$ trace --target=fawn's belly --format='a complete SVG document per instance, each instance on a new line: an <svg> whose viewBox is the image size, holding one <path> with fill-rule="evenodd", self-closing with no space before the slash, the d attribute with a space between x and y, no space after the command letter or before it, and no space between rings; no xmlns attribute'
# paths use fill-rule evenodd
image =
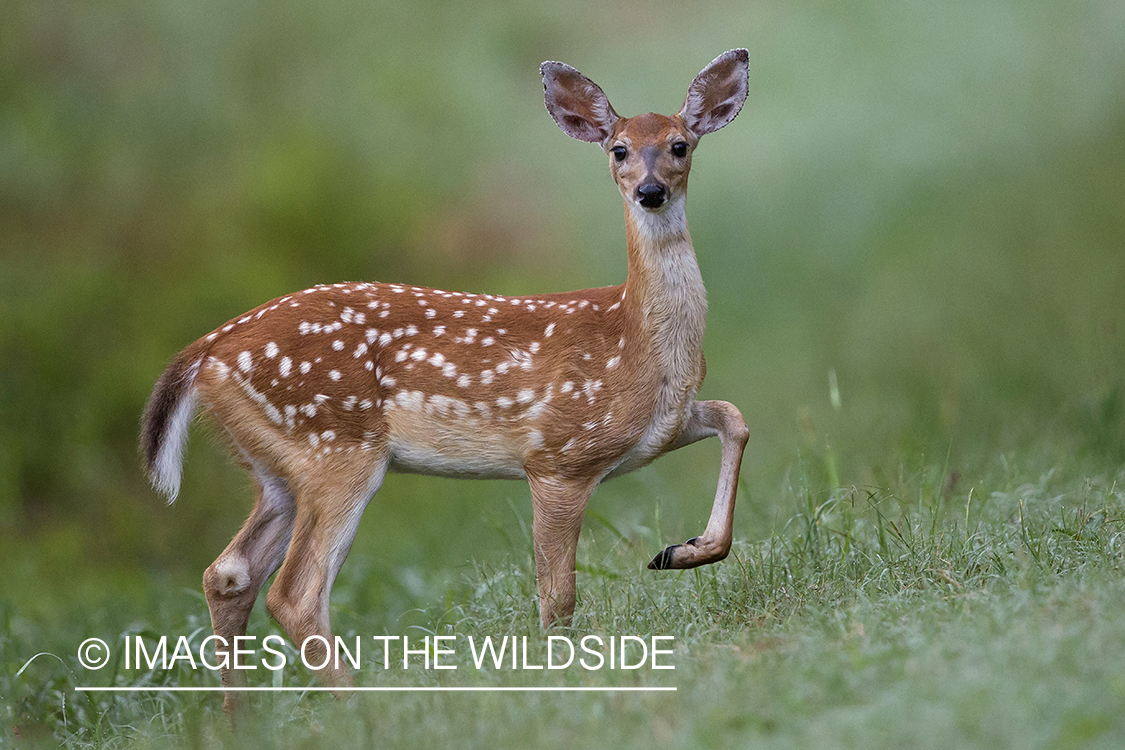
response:
<svg viewBox="0 0 1125 750"><path fill-rule="evenodd" d="M679 403L660 404L648 420L615 421L611 410L598 418L576 424L568 420L531 418L528 411L506 410L482 403L473 404L445 397L405 392L383 402L391 471L459 478L524 479L529 471L539 475L594 476L616 476L641 468L665 453L676 439L689 412Z"/></svg>
<svg viewBox="0 0 1125 750"><path fill-rule="evenodd" d="M482 404L475 407L469 403L441 397L408 392L386 401L384 407L392 471L458 478L520 479L525 477L524 460L534 441L533 430L518 428L515 424L500 423Z"/></svg>

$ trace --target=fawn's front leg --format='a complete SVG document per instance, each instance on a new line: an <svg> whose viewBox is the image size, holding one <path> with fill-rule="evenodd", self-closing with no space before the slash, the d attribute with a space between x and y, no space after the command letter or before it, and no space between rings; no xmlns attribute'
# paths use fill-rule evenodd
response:
<svg viewBox="0 0 1125 750"><path fill-rule="evenodd" d="M657 570L690 568L720 561L729 554L733 533L732 529L738 478L742 457L749 435L744 419L736 407L725 401L701 401L694 404L691 418L673 449L687 445L709 436L718 435L721 443L721 465L716 494L708 524L703 534L684 543L667 547L648 564L649 569Z"/></svg>
<svg viewBox="0 0 1125 750"><path fill-rule="evenodd" d="M587 502L597 484L597 480L529 477L533 508L533 538L539 594L541 622L545 629L553 625L570 626L576 600L576 551Z"/></svg>

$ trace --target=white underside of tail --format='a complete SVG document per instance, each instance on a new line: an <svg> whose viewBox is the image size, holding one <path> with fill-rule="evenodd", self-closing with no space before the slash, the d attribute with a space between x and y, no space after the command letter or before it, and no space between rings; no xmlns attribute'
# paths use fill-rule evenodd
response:
<svg viewBox="0 0 1125 750"><path fill-rule="evenodd" d="M167 497L170 505L177 498L181 483L183 457L188 435L188 430L193 418L196 405L196 392L194 381L201 362L195 362L184 376L191 383L183 392L182 398L176 405L172 415L167 424L155 462L152 469L152 485Z"/></svg>

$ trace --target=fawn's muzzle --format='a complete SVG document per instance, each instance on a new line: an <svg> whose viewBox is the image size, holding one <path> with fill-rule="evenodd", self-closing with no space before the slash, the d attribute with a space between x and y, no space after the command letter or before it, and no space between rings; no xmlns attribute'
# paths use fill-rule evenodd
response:
<svg viewBox="0 0 1125 750"><path fill-rule="evenodd" d="M638 202L645 208L653 209L661 207L667 199L667 192L665 187L659 183L651 182L653 183L644 183L637 188L636 193Z"/></svg>

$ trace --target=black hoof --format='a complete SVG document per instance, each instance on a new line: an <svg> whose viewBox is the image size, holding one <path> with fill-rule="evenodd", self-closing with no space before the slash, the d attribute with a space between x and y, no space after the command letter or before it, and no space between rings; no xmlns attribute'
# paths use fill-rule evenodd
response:
<svg viewBox="0 0 1125 750"><path fill-rule="evenodd" d="M652 560L648 565L648 569L655 570L666 570L671 568L673 556L673 550L681 545L672 545L667 547Z"/></svg>

